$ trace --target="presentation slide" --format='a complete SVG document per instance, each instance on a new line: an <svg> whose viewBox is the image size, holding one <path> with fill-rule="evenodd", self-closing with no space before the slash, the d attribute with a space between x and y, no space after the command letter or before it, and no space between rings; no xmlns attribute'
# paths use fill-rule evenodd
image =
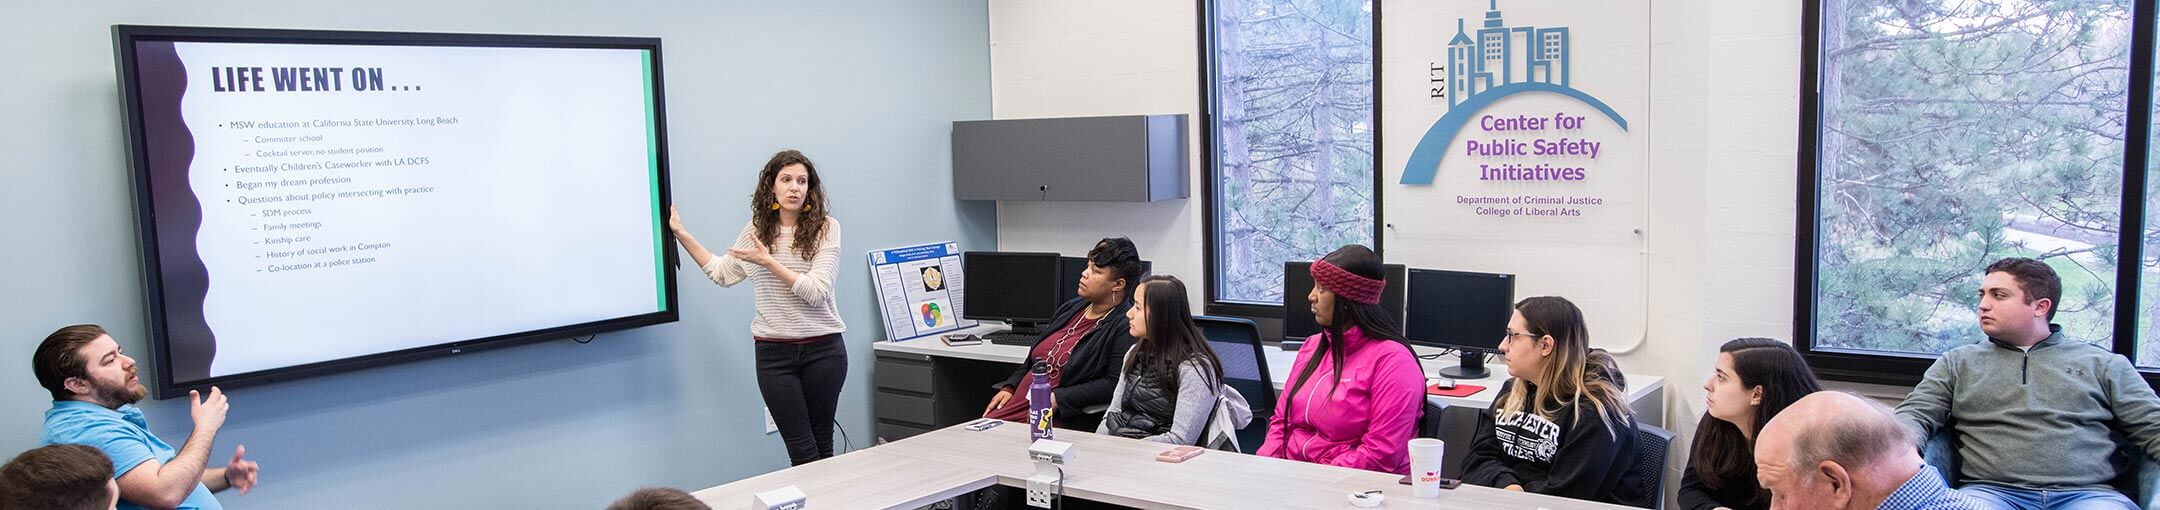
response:
<svg viewBox="0 0 2160 510"><path fill-rule="evenodd" d="M142 207L149 207L158 293L169 382L176 387L215 378L664 312L670 303L662 230L662 174L651 51L635 49L213 42L136 40L134 46Z"/></svg>

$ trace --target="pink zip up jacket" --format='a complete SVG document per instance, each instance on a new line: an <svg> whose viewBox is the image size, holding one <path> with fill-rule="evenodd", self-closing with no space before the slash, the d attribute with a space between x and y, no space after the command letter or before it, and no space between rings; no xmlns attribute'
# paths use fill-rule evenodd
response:
<svg viewBox="0 0 2160 510"><path fill-rule="evenodd" d="M1308 338L1297 355L1275 409L1265 442L1256 455L1399 474L1409 473L1406 442L1414 436L1425 396L1424 375L1415 355L1404 345L1386 339L1367 337L1354 326L1345 332L1345 357L1339 376L1321 345L1323 333ZM1302 368L1315 356L1321 360L1306 383L1295 395L1289 392Z"/></svg>

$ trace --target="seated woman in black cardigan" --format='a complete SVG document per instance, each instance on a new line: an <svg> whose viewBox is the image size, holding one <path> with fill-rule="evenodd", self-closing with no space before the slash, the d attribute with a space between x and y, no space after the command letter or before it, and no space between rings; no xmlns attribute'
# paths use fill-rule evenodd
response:
<svg viewBox="0 0 2160 510"><path fill-rule="evenodd" d="M1061 305L1050 324L1054 327L1039 337L1018 370L1012 376L996 385L998 393L989 401L983 417L1025 423L1030 406L1026 390L1028 368L1040 361L1048 365L1055 427L1093 432L1101 420L1101 414L1087 415L1080 410L1110 403L1123 356L1136 341L1129 333L1126 312L1131 305L1128 294L1141 275L1141 260L1134 245L1126 238L1109 238L1099 241L1088 254L1088 264L1079 281L1076 298Z"/></svg>

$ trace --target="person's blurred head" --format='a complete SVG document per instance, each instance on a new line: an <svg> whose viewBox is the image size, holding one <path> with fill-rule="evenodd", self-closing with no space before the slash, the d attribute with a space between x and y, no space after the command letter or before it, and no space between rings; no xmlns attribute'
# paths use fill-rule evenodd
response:
<svg viewBox="0 0 2160 510"><path fill-rule="evenodd" d="M2045 263L2029 258L2014 257L2002 259L1991 264L1985 269L1979 297L1978 312L1981 328L1989 337L2026 345L2036 343L2050 335L2048 324L2052 321L2061 299L2062 283L2054 270Z"/></svg>
<svg viewBox="0 0 2160 510"><path fill-rule="evenodd" d="M1897 421L1885 405L1843 392L1821 391L1802 398L1775 417L1763 428L1754 453L1759 486L1771 492L1773 509L1851 509L1874 508L1920 469L1921 461L1907 429Z"/></svg>
<svg viewBox="0 0 2160 510"><path fill-rule="evenodd" d="M639 489L611 504L606 510L711 510L709 506L700 501L688 493L679 489L660 487L648 487Z"/></svg>
<svg viewBox="0 0 2160 510"><path fill-rule="evenodd" d="M119 345L99 326L86 324L63 327L44 339L33 353L33 371L41 386L48 390L55 400L83 400L114 408L140 401L148 394L136 375L136 361L122 351Z"/></svg>
<svg viewBox="0 0 2160 510"><path fill-rule="evenodd" d="M44 446L24 452L0 467L0 509L103 510L115 509L118 499L118 488L114 479L114 468L108 457L95 448L83 445L64 444Z"/></svg>
<svg viewBox="0 0 2160 510"><path fill-rule="evenodd" d="M1138 282L1142 272L1141 259L1134 244L1130 240L1121 237L1101 239L1087 254L1087 266L1079 279L1076 295L1092 303L1118 303L1130 297L1131 288Z"/></svg>

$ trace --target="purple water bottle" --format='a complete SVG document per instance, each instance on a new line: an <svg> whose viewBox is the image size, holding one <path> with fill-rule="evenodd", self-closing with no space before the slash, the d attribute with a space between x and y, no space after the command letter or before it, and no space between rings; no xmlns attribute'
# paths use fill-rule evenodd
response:
<svg viewBox="0 0 2160 510"><path fill-rule="evenodd" d="M1045 362L1037 361L1030 370L1029 401L1030 405L1029 418L1031 440L1052 439L1052 426L1054 410L1052 403L1052 390L1048 375L1050 370Z"/></svg>

